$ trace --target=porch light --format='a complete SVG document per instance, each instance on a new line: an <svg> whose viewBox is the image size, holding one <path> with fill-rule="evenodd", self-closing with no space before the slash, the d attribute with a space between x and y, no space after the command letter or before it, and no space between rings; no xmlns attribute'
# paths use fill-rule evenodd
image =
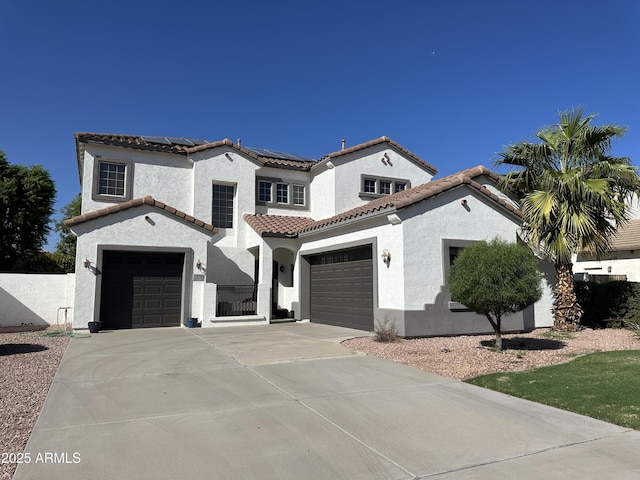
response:
<svg viewBox="0 0 640 480"><path fill-rule="evenodd" d="M390 263L391 259L391 254L387 251L389 250L384 249L382 254L381 256L383 261L387 266L388 267Z"/></svg>
<svg viewBox="0 0 640 480"><path fill-rule="evenodd" d="M200 259L198 259L196 263L196 267L198 270L202 270L202 267L203 265Z"/></svg>
<svg viewBox="0 0 640 480"><path fill-rule="evenodd" d="M89 259L85 257L84 261L83 259L83 264L84 268L88 269L90 267L91 263Z"/></svg>

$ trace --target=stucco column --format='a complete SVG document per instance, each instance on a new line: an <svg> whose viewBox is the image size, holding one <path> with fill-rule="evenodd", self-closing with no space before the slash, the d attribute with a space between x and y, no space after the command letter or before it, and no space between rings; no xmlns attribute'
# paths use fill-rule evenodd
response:
<svg viewBox="0 0 640 480"><path fill-rule="evenodd" d="M263 241L260 246L258 276L257 309L257 314L264 317L269 323L271 319L271 298L273 267L273 250L267 243Z"/></svg>

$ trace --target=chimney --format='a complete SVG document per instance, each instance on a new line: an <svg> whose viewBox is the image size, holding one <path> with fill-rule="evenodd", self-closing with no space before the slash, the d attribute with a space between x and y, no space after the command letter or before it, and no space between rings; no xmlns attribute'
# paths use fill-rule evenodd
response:
<svg viewBox="0 0 640 480"><path fill-rule="evenodd" d="M345 149L346 139L343 138L341 141L341 146L342 144L341 149L343 150Z"/></svg>

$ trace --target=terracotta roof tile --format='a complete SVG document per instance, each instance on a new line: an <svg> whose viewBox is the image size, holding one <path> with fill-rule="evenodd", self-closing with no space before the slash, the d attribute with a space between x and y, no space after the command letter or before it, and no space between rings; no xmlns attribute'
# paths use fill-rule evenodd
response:
<svg viewBox="0 0 640 480"><path fill-rule="evenodd" d="M129 201L90 212L65 220L64 223L67 227L72 227L86 222L91 220L119 212L143 205L149 205L179 217L188 222L192 223L198 227L214 234L218 232L217 228L193 217L185 213L156 200L150 196L133 199Z"/></svg>
<svg viewBox="0 0 640 480"><path fill-rule="evenodd" d="M228 146L252 158L259 163L270 167L308 171L317 164L322 160L296 160L288 158L280 158L275 151L273 156L264 155L265 149L256 149L239 146L228 139L212 142L200 139L113 134L81 132L75 134L76 144L79 152L81 144L103 144L135 149L185 155L223 146ZM387 143L433 173L437 173L437 169L397 143L387 137L383 137L342 150L325 155L323 159L338 157L383 143Z"/></svg>
<svg viewBox="0 0 640 480"><path fill-rule="evenodd" d="M261 236L296 236L299 231L309 225L314 223L313 219L306 217L254 214L245 214L243 217L248 224Z"/></svg>
<svg viewBox="0 0 640 480"><path fill-rule="evenodd" d="M521 211L472 179L482 175L487 175L497 179L497 175L482 166L478 166L394 194L378 198L367 203L331 217L317 221L304 217L292 217L265 215L245 215L245 219L253 229L262 236L272 234L285 234L291 236L305 232L309 232L377 213L388 209L394 211L430 198L462 185L467 185L475 189L515 215L521 217Z"/></svg>
<svg viewBox="0 0 640 480"><path fill-rule="evenodd" d="M347 148L327 154L323 159L329 159L338 157L377 145L384 143L386 143L404 154L415 162L420 164L428 169L434 174L438 172L437 168L429 164L419 157L396 142L385 136L383 136L376 139Z"/></svg>

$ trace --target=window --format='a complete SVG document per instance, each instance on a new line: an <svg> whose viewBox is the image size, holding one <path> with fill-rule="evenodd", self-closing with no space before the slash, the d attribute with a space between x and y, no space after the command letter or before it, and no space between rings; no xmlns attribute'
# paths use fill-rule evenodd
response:
<svg viewBox="0 0 640 480"><path fill-rule="evenodd" d="M276 186L276 199L277 203L288 203L288 184L284 183L277 183Z"/></svg>
<svg viewBox="0 0 640 480"><path fill-rule="evenodd" d="M271 202L271 193L272 183L269 181L259 180L258 198L260 202Z"/></svg>
<svg viewBox="0 0 640 480"><path fill-rule="evenodd" d="M230 185L213 184L212 207L212 223L215 227L224 228L233 228L233 204L235 187Z"/></svg>
<svg viewBox="0 0 640 480"><path fill-rule="evenodd" d="M380 196L387 195L403 191L410 187L410 181L403 179L384 178L371 176L361 176L361 188L360 195L364 197L373 198Z"/></svg>
<svg viewBox="0 0 640 480"><path fill-rule="evenodd" d="M395 182L394 187L394 193L401 192L399 191L404 191L406 188L406 183L402 182Z"/></svg>
<svg viewBox="0 0 640 480"><path fill-rule="evenodd" d="M294 208L302 208L306 207L306 191L307 185L299 183L294 184L280 178L258 177L256 183L256 203L261 205Z"/></svg>
<svg viewBox="0 0 640 480"><path fill-rule="evenodd" d="M126 166L125 164L110 163L104 162L99 162L99 170L98 193L101 195L109 195L123 197L125 196Z"/></svg>
<svg viewBox="0 0 640 480"><path fill-rule="evenodd" d="M376 190L376 181L375 179L365 178L364 181L364 190L362 190L366 193L377 193Z"/></svg>
<svg viewBox="0 0 640 480"><path fill-rule="evenodd" d="M305 191L304 193L305 187L302 185L294 185L292 186L293 192L293 204L297 206L304 206L305 204Z"/></svg>
<svg viewBox="0 0 640 480"><path fill-rule="evenodd" d="M92 195L92 199L99 202L120 202L129 200L131 198L132 166L131 162L124 160L109 160L99 157L95 157L93 174Z"/></svg>
<svg viewBox="0 0 640 480"><path fill-rule="evenodd" d="M463 247L458 247L450 246L449 249L449 265L452 266Z"/></svg>

